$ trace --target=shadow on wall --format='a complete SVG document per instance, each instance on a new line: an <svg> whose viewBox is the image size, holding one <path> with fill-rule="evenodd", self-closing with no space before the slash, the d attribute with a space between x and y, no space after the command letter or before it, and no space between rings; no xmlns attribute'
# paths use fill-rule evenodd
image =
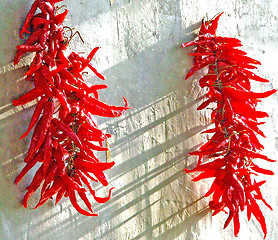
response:
<svg viewBox="0 0 278 240"><path fill-rule="evenodd" d="M84 217L75 211L66 199L56 207L50 201L32 221L31 225L21 225L19 232L29 231L30 239L54 239L58 234L68 239L166 239L170 236L177 237L181 234L189 238L198 221L204 217L209 211L200 200L198 191L192 189L191 183L183 171L186 164L186 157L189 151L194 150L196 146L189 149L188 147L191 138L207 127L207 125L194 127L187 129L190 116L196 107L196 103L201 99L186 103L184 97L174 92L141 109L127 113L123 118L107 125L107 131L114 131L111 147L112 158L118 164L108 172L109 177L112 186L116 187L112 198L108 203L100 205L95 204L93 208L100 216L93 218ZM10 170L15 168L14 161L8 161L1 165ZM38 196L33 196L29 205L34 206ZM11 182L18 170L14 170L13 174L9 174L8 178ZM99 188L98 195L105 195L103 188ZM52 208L52 213L48 212Z"/></svg>

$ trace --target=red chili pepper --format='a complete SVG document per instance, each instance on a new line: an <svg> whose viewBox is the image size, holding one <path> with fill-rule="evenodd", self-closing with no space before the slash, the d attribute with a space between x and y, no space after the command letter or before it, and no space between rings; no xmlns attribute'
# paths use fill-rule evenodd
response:
<svg viewBox="0 0 278 240"><path fill-rule="evenodd" d="M122 115L129 107L127 106L127 102L125 98L123 98L125 102L125 106L122 107L112 106L101 102L95 98L90 97L87 99L82 99L84 106L84 108L88 110L91 113L95 115L106 117L118 117Z"/></svg>
<svg viewBox="0 0 278 240"><path fill-rule="evenodd" d="M249 138L252 145L255 149L262 150L264 149L264 147L259 141L256 135L253 131L247 131L247 134Z"/></svg>
<svg viewBox="0 0 278 240"><path fill-rule="evenodd" d="M224 211L225 205L226 204L222 201L219 203L215 205L214 205L212 201L209 203L209 207L213 210L214 210L213 214L211 215L214 216L219 213L219 212ZM215 206L217 207L214 207Z"/></svg>
<svg viewBox="0 0 278 240"><path fill-rule="evenodd" d="M62 1L64 0L47 0L48 2L54 5L54 4Z"/></svg>
<svg viewBox="0 0 278 240"><path fill-rule="evenodd" d="M240 229L239 214L240 213L236 212L233 218L234 228L234 234L237 238Z"/></svg>
<svg viewBox="0 0 278 240"><path fill-rule="evenodd" d="M75 161L75 167L79 169L84 171L93 173L95 172L104 171L108 169L109 169L114 166L115 162L92 162L88 161L78 158L76 158Z"/></svg>
<svg viewBox="0 0 278 240"><path fill-rule="evenodd" d="M58 170L58 166L55 161L52 161L50 165L49 166L48 170L46 174L46 177L42 186L41 193L42 197L44 194L49 188L53 182L55 182L57 175Z"/></svg>
<svg viewBox="0 0 278 240"><path fill-rule="evenodd" d="M234 205L234 201L232 201L232 196L231 198L232 192L230 188L229 188L225 191L227 192L224 192L222 197L223 203L226 206L224 207L228 207L230 211L234 211L236 210L236 206Z"/></svg>
<svg viewBox="0 0 278 240"><path fill-rule="evenodd" d="M266 92L261 93L257 93L249 91L239 90L241 89L236 89L232 87L226 87L222 89L222 94L224 94L228 96L228 97L235 98L240 100L244 100L260 98L265 98L270 96L276 92L277 90L274 89Z"/></svg>
<svg viewBox="0 0 278 240"><path fill-rule="evenodd" d="M87 124L82 124L77 135L78 137L84 141L86 140L91 141L103 141L110 137L110 135L108 134L104 134L101 130L97 129L93 129L93 128L89 126L90 127L86 128Z"/></svg>
<svg viewBox="0 0 278 240"><path fill-rule="evenodd" d="M27 136L33 127L34 127L38 120L42 111L43 111L44 106L46 103L47 99L48 98L45 97L41 98L37 105L35 109L28 128L26 131L20 138L21 139Z"/></svg>
<svg viewBox="0 0 278 240"><path fill-rule="evenodd" d="M181 46L182 47L187 47L197 45L213 44L213 43L212 39L203 39L205 40L191 41L190 41L186 43L182 43Z"/></svg>
<svg viewBox="0 0 278 240"><path fill-rule="evenodd" d="M64 79L66 79L72 84L78 84L78 81L68 70L64 69L60 71L59 72L60 76Z"/></svg>
<svg viewBox="0 0 278 240"><path fill-rule="evenodd" d="M245 51L235 48L225 46L221 45L216 45L215 48L217 51L218 52L223 52L236 55L247 55L247 53Z"/></svg>
<svg viewBox="0 0 278 240"><path fill-rule="evenodd" d="M42 35L43 31L43 29L41 28L37 29L36 28L25 42L24 44L27 45L33 45L37 43L39 43L40 37Z"/></svg>
<svg viewBox="0 0 278 240"><path fill-rule="evenodd" d="M56 97L67 113L70 113L71 112L71 108L67 101L67 99L64 93L62 92L58 89L57 88L53 88L53 93L55 97Z"/></svg>
<svg viewBox="0 0 278 240"><path fill-rule="evenodd" d="M94 154L90 155L92 154L89 155L86 150L88 149L85 148L85 150L83 149L79 152L78 157L91 162L101 162L97 159L99 158L96 158ZM86 146L85 144L84 146Z"/></svg>
<svg viewBox="0 0 278 240"><path fill-rule="evenodd" d="M93 93L95 98L98 99L98 92L97 92L98 90L107 88L108 86L104 84L98 84L100 85L95 85L91 86L87 92L89 94Z"/></svg>
<svg viewBox="0 0 278 240"><path fill-rule="evenodd" d="M95 192L94 191L91 186L90 182L88 181L87 177L81 170L77 169L76 170L76 171L81 180L88 188L91 193ZM96 179L95 181L97 181Z"/></svg>
<svg viewBox="0 0 278 240"><path fill-rule="evenodd" d="M110 150L106 147L96 145L88 141L84 141L86 142L83 144L85 144L90 148L93 150L100 151L106 151Z"/></svg>
<svg viewBox="0 0 278 240"><path fill-rule="evenodd" d="M92 192L94 193L92 193L95 200L99 203L105 203L109 201L111 197L112 190L115 188L113 187L109 189L109 193L107 197L98 197L95 195L95 191Z"/></svg>
<svg viewBox="0 0 278 240"><path fill-rule="evenodd" d="M233 109L231 105L230 99L229 98L225 98L227 99L224 99L225 109L223 109L224 112L225 124L222 124L226 127L229 127L232 123L233 125L233 121L235 117L235 115Z"/></svg>
<svg viewBox="0 0 278 240"><path fill-rule="evenodd" d="M17 185L20 180L27 174L27 172L33 168L37 162L41 161L41 157L38 153L29 163L24 166L26 167L24 167L16 178L14 182Z"/></svg>
<svg viewBox="0 0 278 240"><path fill-rule="evenodd" d="M187 173L199 171L205 171L211 169L219 169L226 165L226 160L222 158L218 158L220 159L217 159L211 162L203 164L191 170L185 169L184 171Z"/></svg>
<svg viewBox="0 0 278 240"><path fill-rule="evenodd" d="M62 130L76 145L77 147L82 148L82 144L79 138L78 137L70 127L66 125L62 122L57 119L58 118L54 118L53 117L52 122L58 130Z"/></svg>
<svg viewBox="0 0 278 240"><path fill-rule="evenodd" d="M258 133L259 134L264 137L266 137L262 131L258 128L258 124L257 121L255 121L249 118L250 119L248 119L243 116L241 116L237 118L237 120L239 124L240 125L246 130Z"/></svg>
<svg viewBox="0 0 278 240"><path fill-rule="evenodd" d="M93 212L91 203L89 201L87 197L85 192L78 192L78 194L85 204L90 211ZM76 174L75 176L77 176Z"/></svg>
<svg viewBox="0 0 278 240"><path fill-rule="evenodd" d="M273 171L261 168L257 165L254 163L253 162L250 166L252 170L257 171L255 172L262 173L268 175L274 175L274 172Z"/></svg>
<svg viewBox="0 0 278 240"><path fill-rule="evenodd" d="M74 208L80 213L86 216L98 216L98 214L91 213L86 211L79 206L77 202L75 194L73 190L69 188L67 188L67 192L69 196L71 202Z"/></svg>
<svg viewBox="0 0 278 240"><path fill-rule="evenodd" d="M197 110L201 110L207 107L210 103L214 102L215 99L213 97L211 98L210 98L202 103L202 104L198 106Z"/></svg>
<svg viewBox="0 0 278 240"><path fill-rule="evenodd" d="M216 203L220 202L220 199L227 190L226 188L222 188L220 189L218 190L220 191L216 191L214 192L212 201Z"/></svg>
<svg viewBox="0 0 278 240"><path fill-rule="evenodd" d="M236 113L248 118L254 119L268 117L270 116L265 112L261 111L256 111L254 107L249 103L247 101L243 102L235 99L230 99L231 104L234 111Z"/></svg>
<svg viewBox="0 0 278 240"><path fill-rule="evenodd" d="M244 75L248 78L256 81L263 82L269 82L269 80L263 78L258 76L252 72L242 68L237 68L237 72L238 71Z"/></svg>
<svg viewBox="0 0 278 240"><path fill-rule="evenodd" d="M62 24L66 17L69 11L70 10L66 9L65 10L64 12L59 14L54 17L55 24L59 25Z"/></svg>
<svg viewBox="0 0 278 240"><path fill-rule="evenodd" d="M66 49L64 50L58 51L58 55L62 63L62 66L67 66L65 67L72 66L72 64L66 55Z"/></svg>
<svg viewBox="0 0 278 240"><path fill-rule="evenodd" d="M103 186L107 186L108 184L108 182L103 172L101 171L94 171L93 173L94 175L97 179Z"/></svg>
<svg viewBox="0 0 278 240"><path fill-rule="evenodd" d="M29 31L27 30L30 26L31 19L32 19L35 13L38 6L39 0L34 0L36 1L32 4L31 9L27 15L26 19L25 20L24 24L20 33L20 38L23 38L23 34L25 33L29 33Z"/></svg>
<svg viewBox="0 0 278 240"><path fill-rule="evenodd" d="M234 217L235 215L235 211L230 211L229 215L224 225L224 230L226 228Z"/></svg>
<svg viewBox="0 0 278 240"><path fill-rule="evenodd" d="M245 65L248 64L256 64L260 65L262 64L258 61L249 57L243 55L233 54L225 52L220 52L218 56L218 60L222 60L223 59L228 60L235 63L240 66L242 66L244 62L244 66Z"/></svg>
<svg viewBox="0 0 278 240"><path fill-rule="evenodd" d="M20 97L20 98L13 100L13 104L14 106L23 105L30 102L39 97L43 95L43 93L44 93L42 89L38 88L34 88L28 92Z"/></svg>
<svg viewBox="0 0 278 240"><path fill-rule="evenodd" d="M35 52L43 50L42 46L39 44L35 44L37 45L30 45L32 46L28 45L18 45L17 48L16 46L17 50L32 52Z"/></svg>
<svg viewBox="0 0 278 240"><path fill-rule="evenodd" d="M53 183L50 188L49 188L43 193L39 202L36 206L35 208L36 208L40 206L44 203L54 195L59 192L62 187L63 187L63 183L60 177L56 177L53 182Z"/></svg>
<svg viewBox="0 0 278 240"><path fill-rule="evenodd" d="M39 3L38 7L42 12L43 13L46 15L50 15L50 18L53 19L54 17L54 9L51 3L44 1L39 1Z"/></svg>
<svg viewBox="0 0 278 240"><path fill-rule="evenodd" d="M52 101L48 101L45 105L44 111L42 116L35 128L34 131L34 133L31 140L30 147L24 160L24 161L28 163L34 156L41 146L42 145L48 130L50 126L51 121L53 116L54 110L54 106Z"/></svg>
<svg viewBox="0 0 278 240"><path fill-rule="evenodd" d="M213 39L217 44L231 47L238 47L242 46L241 41L235 38L226 37L216 36L214 37L213 38Z"/></svg>
<svg viewBox="0 0 278 240"><path fill-rule="evenodd" d="M253 158L258 158L271 162L276 162L276 160L269 159L269 158L264 155L250 150L245 148L242 146L235 146L237 147L233 147L233 151L234 150L239 154L247 156Z"/></svg>
<svg viewBox="0 0 278 240"><path fill-rule="evenodd" d="M229 139L228 138L224 138L221 142L218 142L214 143L214 146L208 149L195 151L190 153L190 155L200 155L198 156L206 155L210 155L220 151L226 150L229 143Z"/></svg>
<svg viewBox="0 0 278 240"><path fill-rule="evenodd" d="M65 161L69 158L69 154L67 150L63 147L60 145L58 145L57 150L53 150L52 155L53 153L53 157L56 161L58 166L58 175L63 175L65 172Z"/></svg>
<svg viewBox="0 0 278 240"><path fill-rule="evenodd" d="M272 207L269 205L263 197L260 189L258 188L255 189L256 195L254 197L257 199L262 201L271 211L273 211Z"/></svg>
<svg viewBox="0 0 278 240"><path fill-rule="evenodd" d="M50 98L53 97L52 87L53 87L44 76L37 71L37 72L34 73L34 81L35 87L42 89L43 89L44 93L44 95Z"/></svg>
<svg viewBox="0 0 278 240"><path fill-rule="evenodd" d="M220 190L220 187L222 187L222 185L219 185L216 180L217 178L213 181L213 182L210 188L206 193L204 196L206 197L210 196L210 195L215 193L216 192ZM212 208L211 208L211 209L215 210Z"/></svg>
<svg viewBox="0 0 278 240"><path fill-rule="evenodd" d="M105 80L105 77L101 74L90 64L88 64L88 67L94 72L96 76L103 80Z"/></svg>
<svg viewBox="0 0 278 240"><path fill-rule="evenodd" d="M78 55L74 54L73 53L73 57L74 57L80 61L80 60L84 62L82 62L82 67L80 69L76 69L74 72L74 76L77 77L79 77L81 72L87 67L89 66L89 64L98 50L99 50L99 47L95 47L90 53L87 58L88 59L80 58ZM95 70L97 74L96 75L102 79L104 80L104 77L100 74L94 69L93 71Z"/></svg>
<svg viewBox="0 0 278 240"><path fill-rule="evenodd" d="M235 176L231 174L227 174L223 180L225 183L233 187L233 195L237 195L238 200L241 207L241 211L245 210L244 209L245 204L245 198L244 189L241 183Z"/></svg>
<svg viewBox="0 0 278 240"><path fill-rule="evenodd" d="M219 14L212 20L209 22L211 23L207 31L205 32L207 33L211 33L209 34L215 35L217 28L219 19L224 12L222 12Z"/></svg>
<svg viewBox="0 0 278 240"><path fill-rule="evenodd" d="M265 183L266 183L266 180L262 181L261 181L257 183L252 184L254 185L248 185L246 188L245 186L245 191L250 192L255 191L253 190L257 189Z"/></svg>
<svg viewBox="0 0 278 240"><path fill-rule="evenodd" d="M64 186L62 186L57 193L56 198L55 205L60 201L65 194L66 192L66 190Z"/></svg>
<svg viewBox="0 0 278 240"><path fill-rule="evenodd" d="M264 240L265 238L267 233L266 222L265 224L265 219L257 203L255 202L257 201L251 200L251 207L250 209L252 213L260 224L262 229L264 233Z"/></svg>
<svg viewBox="0 0 278 240"><path fill-rule="evenodd" d="M39 69L42 65L44 56L45 56L45 51L41 51L36 53L36 58L35 56L34 60L29 68L29 70L24 74L28 77L33 76L34 73L39 70Z"/></svg>
<svg viewBox="0 0 278 240"><path fill-rule="evenodd" d="M187 74L185 78L185 80L192 76L195 73L199 70L210 64L214 63L215 61L215 56L209 56L203 59L197 64L191 68L189 72Z"/></svg>
<svg viewBox="0 0 278 240"><path fill-rule="evenodd" d="M54 126L52 125L51 124L46 135L44 142L44 150L43 165L43 169L44 173L46 173L49 167L50 162L52 154L52 140L54 133L55 135L56 130Z"/></svg>
<svg viewBox="0 0 278 240"><path fill-rule="evenodd" d="M25 194L22 202L24 207L26 208L28 206L27 202L28 200L38 188L40 185L40 184L44 177L43 170L43 166L41 166L37 171L32 181L28 187L27 186L27 190L26 194Z"/></svg>
<svg viewBox="0 0 278 240"><path fill-rule="evenodd" d="M42 17L37 16L32 19L32 23L31 24L34 29L42 28L45 24L49 24L50 22L50 21Z"/></svg>
<svg viewBox="0 0 278 240"><path fill-rule="evenodd" d="M71 189L72 191L76 190L77 191L85 192L86 190L79 185L78 183L74 181L72 177L70 177L66 174L62 176L64 177L61 179L65 182L67 189Z"/></svg>
<svg viewBox="0 0 278 240"><path fill-rule="evenodd" d="M218 176L216 175L222 172L224 171L220 169L218 171L216 170L210 170L212 169L208 170L205 172L203 172L196 177L195 176L192 180L193 182L198 181L202 179L214 177Z"/></svg>

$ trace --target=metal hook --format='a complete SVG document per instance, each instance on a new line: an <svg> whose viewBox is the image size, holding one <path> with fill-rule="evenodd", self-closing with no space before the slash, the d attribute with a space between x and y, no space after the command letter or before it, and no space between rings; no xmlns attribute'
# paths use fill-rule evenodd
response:
<svg viewBox="0 0 278 240"><path fill-rule="evenodd" d="M80 32L78 31L76 31L71 37L69 40L70 42L72 38L77 34L78 34L78 35L84 45L85 43L82 37L81 36ZM73 29L74 29L74 28L73 27Z"/></svg>
<svg viewBox="0 0 278 240"><path fill-rule="evenodd" d="M56 13L61 9L64 7L68 8L67 5L63 4L65 5L59 6L58 5L55 9L55 13Z"/></svg>

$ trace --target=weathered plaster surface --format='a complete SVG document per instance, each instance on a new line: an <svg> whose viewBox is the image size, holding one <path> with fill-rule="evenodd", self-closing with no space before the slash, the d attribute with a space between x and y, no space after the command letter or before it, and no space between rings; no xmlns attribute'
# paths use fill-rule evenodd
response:
<svg viewBox="0 0 278 240"><path fill-rule="evenodd" d="M113 135L110 142L112 160L118 164L108 172L110 184L116 188L112 199L105 205L94 204L94 209L101 216L94 218L84 217L77 213L66 199L56 206L50 201L36 211L32 209L38 199L38 195L34 195L30 200L30 208L24 209L20 202L24 193L24 189L33 176L31 172L17 187L12 183L15 177L23 166L22 160L27 149L30 138L19 141L19 137L26 129L34 107L15 108L10 105L11 100L30 89L31 85L20 80L27 68L28 58L15 68L11 65L15 50L15 46L20 43L18 32L32 1L16 0L0 0L0 37L0 157L0 239L15 240L55 239L82 240L97 239L101 240L154 239L206 240L223 239L227 240L234 239L231 225L224 231L222 230L226 217L225 213L212 217L208 207L208 199L200 199L209 187L208 183L202 182L193 184L183 170L187 166L194 165L196 159L186 156L189 151L198 147L206 138L200 136L200 132L208 126L209 114L205 111L198 113L195 109L202 100L203 92L198 86L197 78L184 81L185 72L192 66L191 58L186 55L189 50L180 48L180 43L194 39L194 30L199 27L200 21L206 14L210 18L218 12L226 12L220 20L219 35L237 37L241 39L245 49L251 57L261 60L260 75L269 79L271 83L263 85L254 84L254 89L259 91L278 87L277 81L278 73L277 63L278 47L278 2L274 0L209 0L140 0L115 0L111 7L109 0L65 0L70 12L65 24L78 29L85 41L84 46L76 36L71 44L72 48L88 53L95 46L102 46L94 60L94 66L105 75L109 88L100 93L101 99L112 104L122 104L122 95L127 98L132 108L122 118L113 120L99 119L101 126ZM266 110L270 116L263 128L268 138L262 140L266 146L265 153L272 158L277 158L277 137L278 115L276 107L278 100L276 95L262 102L261 108ZM278 197L277 176L267 177L268 183L262 188L268 202L273 206L273 212L262 206L269 231L267 239L277 239L277 213ZM252 220L247 224L245 213L241 217L241 231L237 239L262 239L262 234L258 223ZM89 82L101 83L96 77L91 74L87 77ZM108 190L100 187L97 194L106 194ZM265 164L276 171L277 163Z"/></svg>

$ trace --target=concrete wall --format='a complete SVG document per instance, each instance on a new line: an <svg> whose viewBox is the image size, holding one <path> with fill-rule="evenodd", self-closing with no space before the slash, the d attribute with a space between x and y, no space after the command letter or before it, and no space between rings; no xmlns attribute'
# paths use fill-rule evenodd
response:
<svg viewBox="0 0 278 240"><path fill-rule="evenodd" d="M209 126L208 111L197 112L196 108L202 100L203 92L198 86L197 78L183 81L185 74L192 65L192 59L186 55L189 50L180 48L180 43L194 39L194 31L199 27L201 19L206 15L210 18L219 12L225 12L220 21L218 35L240 38L249 56L261 60L260 75L270 80L270 84L254 85L254 89L259 91L278 87L277 81L278 71L277 65L278 47L278 2L274 0L207 0L115 0L112 6L109 0L65 0L70 12L65 24L79 30L85 42L84 46L76 36L70 47L87 53L95 46L102 47L94 59L94 66L105 75L109 88L100 92L100 98L109 103L122 104L122 95L127 98L132 109L119 119L99 119L100 125L114 136L110 139L111 157L116 163L115 167L108 172L111 186L116 188L110 201L106 204L93 204L95 210L100 216L93 218L82 216L73 209L67 198L56 206L50 201L38 209L32 210L38 199L37 193L29 200L30 206L25 210L20 202L24 194L24 189L31 180L34 173L27 175L17 187L12 182L24 165L22 161L30 140L18 140L27 127L34 107L14 108L11 104L12 100L32 87L29 83L20 80L27 68L28 58L15 68L12 64L16 45L21 43L17 34L33 0L1 0L0 5L0 92L0 239L13 240L57 239L78 240L98 239L102 240L151 239L181 239L196 240L233 239L232 223L224 232L222 228L227 216L223 213L213 217L207 206L209 199L201 199L208 186L208 182L192 183L183 170L187 166L194 165L196 159L186 155L189 151L198 147L206 138L200 136L200 132ZM278 101L277 94L259 104L271 116L263 127L268 139L262 140L266 147L265 154L272 158L277 158L277 148L278 115L276 107ZM277 209L278 199L277 176L266 177L268 181L262 189L267 200L273 207L273 212L262 206L269 232L266 239L278 239L277 221ZM247 224L245 213L241 217L241 230L238 239L262 239L262 233L257 222L252 220ZM93 83L101 83L95 76L89 75L87 80ZM98 195L106 194L107 190L99 186ZM275 170L278 163L272 163L267 166Z"/></svg>

